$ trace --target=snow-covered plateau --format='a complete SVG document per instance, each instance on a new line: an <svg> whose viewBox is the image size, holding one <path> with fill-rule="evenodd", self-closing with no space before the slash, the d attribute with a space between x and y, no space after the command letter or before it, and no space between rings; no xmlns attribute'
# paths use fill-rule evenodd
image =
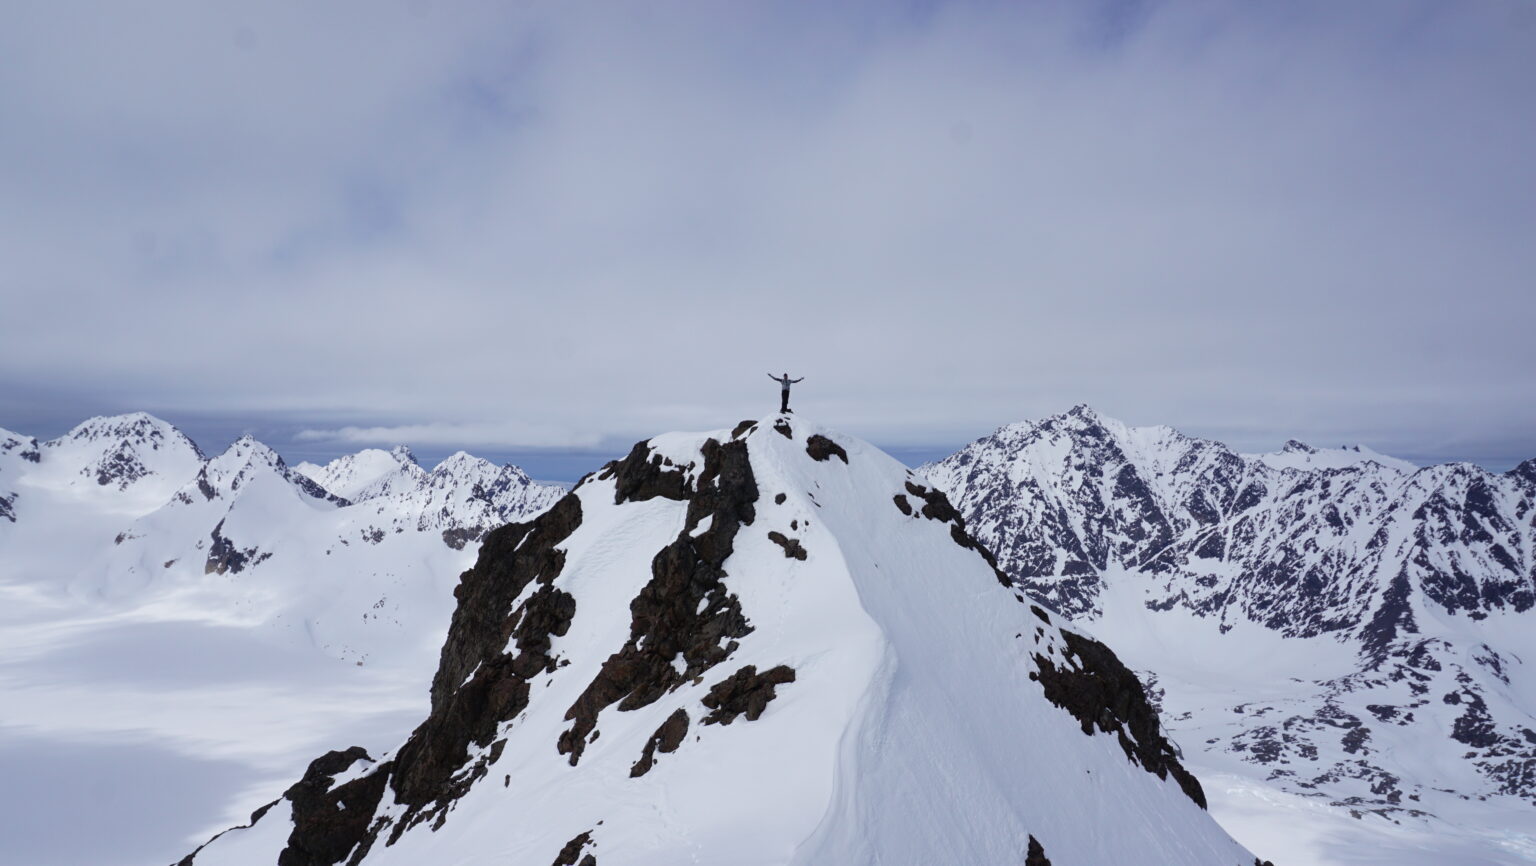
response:
<svg viewBox="0 0 1536 866"><path fill-rule="evenodd" d="M1211 794L1212 811L1239 838L1277 863L1512 864L1536 862L1536 551L1536 460L1499 475L1469 464L1418 467L1359 446L1324 450L1293 441L1278 453L1249 455L1163 427L1130 427L1081 406L1064 415L1005 427L921 471L951 498L972 534L996 553L1000 567L1030 593L1110 645L1145 679L1186 759Z"/></svg>

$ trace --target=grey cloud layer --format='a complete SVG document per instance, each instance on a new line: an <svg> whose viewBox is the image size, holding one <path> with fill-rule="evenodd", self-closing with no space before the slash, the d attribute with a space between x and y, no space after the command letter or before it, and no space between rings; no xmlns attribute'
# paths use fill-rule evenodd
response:
<svg viewBox="0 0 1536 866"><path fill-rule="evenodd" d="M893 11L891 4L747 9L743 4L564 6L479 3L274 3L242 16L201 3L27 5L0 34L0 298L0 425L24 427L26 413L124 407L300 417L348 442L401 429L544 447L725 422L773 407L764 369L805 375L800 409L891 444L950 440L1085 401L1135 423L1169 423L1246 443L1293 435L1471 457L1536 441L1531 275L1536 272L1536 121L1525 92L1536 77L1536 14L1523 4L1306 4L1265 11L1248 4L952 4Z"/></svg>

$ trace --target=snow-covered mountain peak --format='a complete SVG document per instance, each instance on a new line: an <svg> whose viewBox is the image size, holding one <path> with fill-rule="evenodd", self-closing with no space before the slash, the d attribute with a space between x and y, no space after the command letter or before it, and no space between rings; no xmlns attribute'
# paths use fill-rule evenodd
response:
<svg viewBox="0 0 1536 866"><path fill-rule="evenodd" d="M499 471L498 467L490 461L460 450L443 459L432 470L432 475L456 478L471 478L478 479L494 477Z"/></svg>
<svg viewBox="0 0 1536 866"><path fill-rule="evenodd" d="M247 433L235 441L223 452L205 462L194 481L182 488L172 499L173 504L188 505L201 500L232 499L256 478L269 477L295 489L299 493L311 499L327 501L334 505L347 504L346 500L331 494L311 479L290 469L279 454Z"/></svg>
<svg viewBox="0 0 1536 866"><path fill-rule="evenodd" d="M1098 423L1105 419L1095 408L1085 403L1080 403L1075 405L1061 417L1076 419L1085 424Z"/></svg>
<svg viewBox="0 0 1536 866"><path fill-rule="evenodd" d="M286 467L280 455L248 434L233 443L222 453L209 460L205 465L202 473L205 479L216 484L256 471L285 472Z"/></svg>
<svg viewBox="0 0 1536 866"><path fill-rule="evenodd" d="M65 435L42 444L41 468L29 475L31 484L57 489L86 487L80 493L87 496L92 485L126 495L119 497L122 507L143 508L163 503L170 494L196 474L205 458L200 449L176 427L143 411L123 415L94 417L76 426Z"/></svg>
<svg viewBox="0 0 1536 866"><path fill-rule="evenodd" d="M1523 461L1505 474L1512 478L1517 479L1536 487L1536 458Z"/></svg>
<svg viewBox="0 0 1536 866"><path fill-rule="evenodd" d="M427 479L427 473L419 465L409 448L402 445L390 450L367 449L335 459L307 475L331 493L350 501L357 502L417 488Z"/></svg>
<svg viewBox="0 0 1536 866"><path fill-rule="evenodd" d="M62 436L46 443L47 447L58 448L69 444L106 442L110 445L126 444L140 446L150 450L168 449L173 450L187 449L202 457L200 449L175 426L146 412L135 412L112 416L97 416L80 423Z"/></svg>
<svg viewBox="0 0 1536 866"><path fill-rule="evenodd" d="M5 429L0 427L0 457L7 456L15 456L16 458L36 462L40 461L39 443L34 437L26 436Z"/></svg>
<svg viewBox="0 0 1536 866"><path fill-rule="evenodd" d="M1162 735L1142 688L1104 645L1063 628L1001 578L943 497L875 447L792 415L723 430L655 436L588 478L535 520L495 530L454 593L458 603L433 683L431 713L399 749L374 761L360 749L323 755L285 796L260 812L252 825L222 834L188 860L198 866L275 861L279 852L326 852L305 862L368 864L513 862L574 864L947 862L984 864L1148 862L1251 866L1255 858L1225 835L1202 809L1203 794Z"/></svg>

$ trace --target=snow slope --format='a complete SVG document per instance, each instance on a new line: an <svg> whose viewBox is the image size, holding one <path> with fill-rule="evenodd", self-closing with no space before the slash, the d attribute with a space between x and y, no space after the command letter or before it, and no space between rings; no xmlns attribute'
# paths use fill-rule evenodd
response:
<svg viewBox="0 0 1536 866"><path fill-rule="evenodd" d="M1420 468L1361 448L1324 451L1292 442L1279 454L1245 456L1165 427L1134 428L1079 407L1041 422L1010 425L921 471L950 496L978 538L996 549L1001 567L1035 594L1110 641L1153 683L1171 729L1202 752L1189 756L1204 778L1227 779L1215 796L1219 815L1228 805L1220 792L1231 789L1234 809L1274 825L1315 825L1317 840L1297 856L1316 862L1352 862L1361 850L1392 851L1398 862L1516 863L1536 860L1536 641L1531 636L1531 608L1536 602L1536 460L1498 476L1466 463Z"/></svg>
<svg viewBox="0 0 1536 866"><path fill-rule="evenodd" d="M455 592L459 602L432 686L432 711L400 748L372 759L358 750L329 753L248 825L222 833L187 861L202 866L283 862L392 864L547 863L619 864L1052 863L1058 866L1113 863L1254 864L1255 857L1229 838L1202 808L1200 786L1184 772L1135 680L1102 645L1060 628L1001 577L943 499L878 449L791 415L726 431L656 436L586 481L534 521L494 531Z"/></svg>

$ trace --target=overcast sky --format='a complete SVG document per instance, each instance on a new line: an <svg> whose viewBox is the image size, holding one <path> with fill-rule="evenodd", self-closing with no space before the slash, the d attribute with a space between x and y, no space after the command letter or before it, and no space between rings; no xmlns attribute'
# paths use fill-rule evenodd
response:
<svg viewBox="0 0 1536 866"><path fill-rule="evenodd" d="M405 441L426 452L595 454L664 429L721 427L777 409L769 370L807 377L794 398L802 414L907 453L943 453L1004 423L1058 413L1082 401L1133 424L1165 423L1251 451L1298 437L1321 445L1358 441L1417 460L1472 459L1500 469L1536 453L1536 5L1529 2L808 3L266 2L20 2L9 3L0 36L0 427L53 436L89 415L144 408L185 427L212 451L247 429L288 455L313 456Z"/></svg>

